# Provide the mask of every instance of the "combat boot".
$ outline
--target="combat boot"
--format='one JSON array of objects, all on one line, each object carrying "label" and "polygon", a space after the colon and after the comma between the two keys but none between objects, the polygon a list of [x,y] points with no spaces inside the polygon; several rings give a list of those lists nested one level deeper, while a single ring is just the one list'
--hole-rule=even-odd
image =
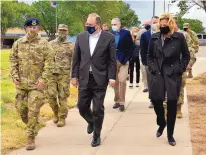
[{"label": "combat boot", "polygon": [[187,75],[188,78],[193,78],[193,75],[191,69],[188,73],[188,77]]},{"label": "combat boot", "polygon": [[35,148],[35,138],[30,136],[29,136],[27,140],[26,150],[34,150]]},{"label": "combat boot", "polygon": [[66,120],[61,118],[58,122],[57,125],[57,127],[61,127],[65,126],[66,122],[64,121]]},{"label": "combat boot", "polygon": [[176,117],[180,119],[184,116],[182,116],[181,108],[182,106],[181,105],[177,105],[177,113]]},{"label": "combat boot", "polygon": [[54,113],[53,119],[53,123],[56,123],[54,124],[58,123],[59,120],[58,115],[57,113]]}]

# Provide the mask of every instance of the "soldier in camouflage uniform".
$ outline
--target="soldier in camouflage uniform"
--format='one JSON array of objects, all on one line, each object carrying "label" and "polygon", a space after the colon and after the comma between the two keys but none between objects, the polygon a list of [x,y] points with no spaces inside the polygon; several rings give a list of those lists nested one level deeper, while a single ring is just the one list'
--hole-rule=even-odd
[{"label": "soldier in camouflage uniform", "polygon": [[70,73],[72,57],[74,47],[73,43],[66,38],[66,37],[68,33],[68,26],[63,24],[60,24],[58,28],[58,37],[54,40],[50,42],[51,45],[55,53],[54,59],[55,61],[53,68],[53,76],[49,79],[48,86],[48,98],[47,96],[50,105],[54,113],[54,117],[53,122],[57,124],[58,128],[59,127],[65,126],[65,119],[67,116],[68,110],[67,99],[69,96],[70,77]]},{"label": "soldier in camouflage uniform", "polygon": [[[197,34],[193,31],[191,30],[190,25],[189,23],[184,23],[183,27],[184,31],[185,31],[190,35],[192,42],[191,40],[192,46],[191,44],[192,47],[195,51],[196,54],[199,50],[199,44]],[[188,69],[188,78],[193,78],[192,72],[192,68],[190,69]]]},{"label": "soldier in camouflage uniform", "polygon": [[48,76],[51,76],[51,68],[50,68],[53,64],[53,59],[52,50],[48,43],[45,39],[42,39],[38,33],[39,29],[39,23],[38,19],[34,18],[29,18],[24,24],[26,32],[25,36],[17,40],[13,45],[10,56],[11,72],[11,76],[16,86],[16,93],[17,91],[16,100],[16,105],[17,109],[20,114],[22,120],[27,126],[27,136],[28,136],[26,149],[31,150],[35,149],[35,144],[36,128],[38,124],[38,118],[40,110],[44,102],[44,88],[46,84]]}]

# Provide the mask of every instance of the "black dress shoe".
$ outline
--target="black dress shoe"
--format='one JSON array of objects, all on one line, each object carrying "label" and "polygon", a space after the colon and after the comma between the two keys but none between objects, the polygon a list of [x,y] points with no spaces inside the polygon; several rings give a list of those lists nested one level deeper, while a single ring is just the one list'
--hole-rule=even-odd
[{"label": "black dress shoe", "polygon": [[174,137],[170,137],[169,139],[168,137],[168,142],[171,146],[175,146],[176,145],[176,141],[175,141]]},{"label": "black dress shoe", "polygon": [[143,92],[148,92],[148,89],[144,89]]},{"label": "black dress shoe", "polygon": [[156,133],[156,136],[157,138],[161,136],[163,133],[165,126],[163,127],[159,127]]},{"label": "black dress shoe", "polygon": [[120,105],[119,109],[121,113],[122,112],[125,111],[125,106],[124,105]]},{"label": "black dress shoe", "polygon": [[120,106],[120,104],[119,103],[115,103],[113,107],[115,109],[119,108]]},{"label": "black dress shoe", "polygon": [[87,131],[88,134],[91,134],[94,130],[93,124],[88,124]]},{"label": "black dress shoe", "polygon": [[93,138],[92,143],[91,142],[92,147],[96,147],[100,145],[101,143],[101,138],[100,137],[98,138]]}]

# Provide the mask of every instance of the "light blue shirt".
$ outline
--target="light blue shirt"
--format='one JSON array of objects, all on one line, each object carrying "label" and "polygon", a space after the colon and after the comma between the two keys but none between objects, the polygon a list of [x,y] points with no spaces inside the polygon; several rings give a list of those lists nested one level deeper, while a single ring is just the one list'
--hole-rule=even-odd
[{"label": "light blue shirt", "polygon": [[117,47],[119,42],[120,36],[119,32],[118,34],[117,32],[115,35],[115,45],[117,49]]}]

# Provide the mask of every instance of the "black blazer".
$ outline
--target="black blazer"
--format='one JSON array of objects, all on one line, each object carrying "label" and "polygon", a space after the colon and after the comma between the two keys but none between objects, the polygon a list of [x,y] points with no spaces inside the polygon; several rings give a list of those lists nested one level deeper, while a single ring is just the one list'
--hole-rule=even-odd
[{"label": "black blazer", "polygon": [[92,55],[90,54],[89,43],[89,35],[87,31],[86,32],[80,33],[77,37],[75,45],[73,60],[72,69],[72,78],[77,78],[79,81],[79,87],[84,86],[88,84],[89,78],[89,73],[90,65],[92,68],[92,72],[95,80],[98,85],[104,87],[108,85],[109,78],[110,79],[116,79],[116,57],[115,59],[116,54],[115,41],[114,37],[110,32],[102,31],[101,34],[94,51]]},{"label": "black blazer", "polygon": [[168,100],[178,100],[178,99],[180,92],[182,77],[183,72],[185,72],[190,59],[190,55],[186,41],[183,34],[176,32],[174,32],[171,36],[171,38],[165,39],[163,48],[162,45],[161,33],[156,33],[152,35],[149,46],[147,56],[147,63],[151,74],[149,76],[149,95],[150,99],[155,100],[164,100],[165,98],[165,94],[167,91],[167,96]]}]

